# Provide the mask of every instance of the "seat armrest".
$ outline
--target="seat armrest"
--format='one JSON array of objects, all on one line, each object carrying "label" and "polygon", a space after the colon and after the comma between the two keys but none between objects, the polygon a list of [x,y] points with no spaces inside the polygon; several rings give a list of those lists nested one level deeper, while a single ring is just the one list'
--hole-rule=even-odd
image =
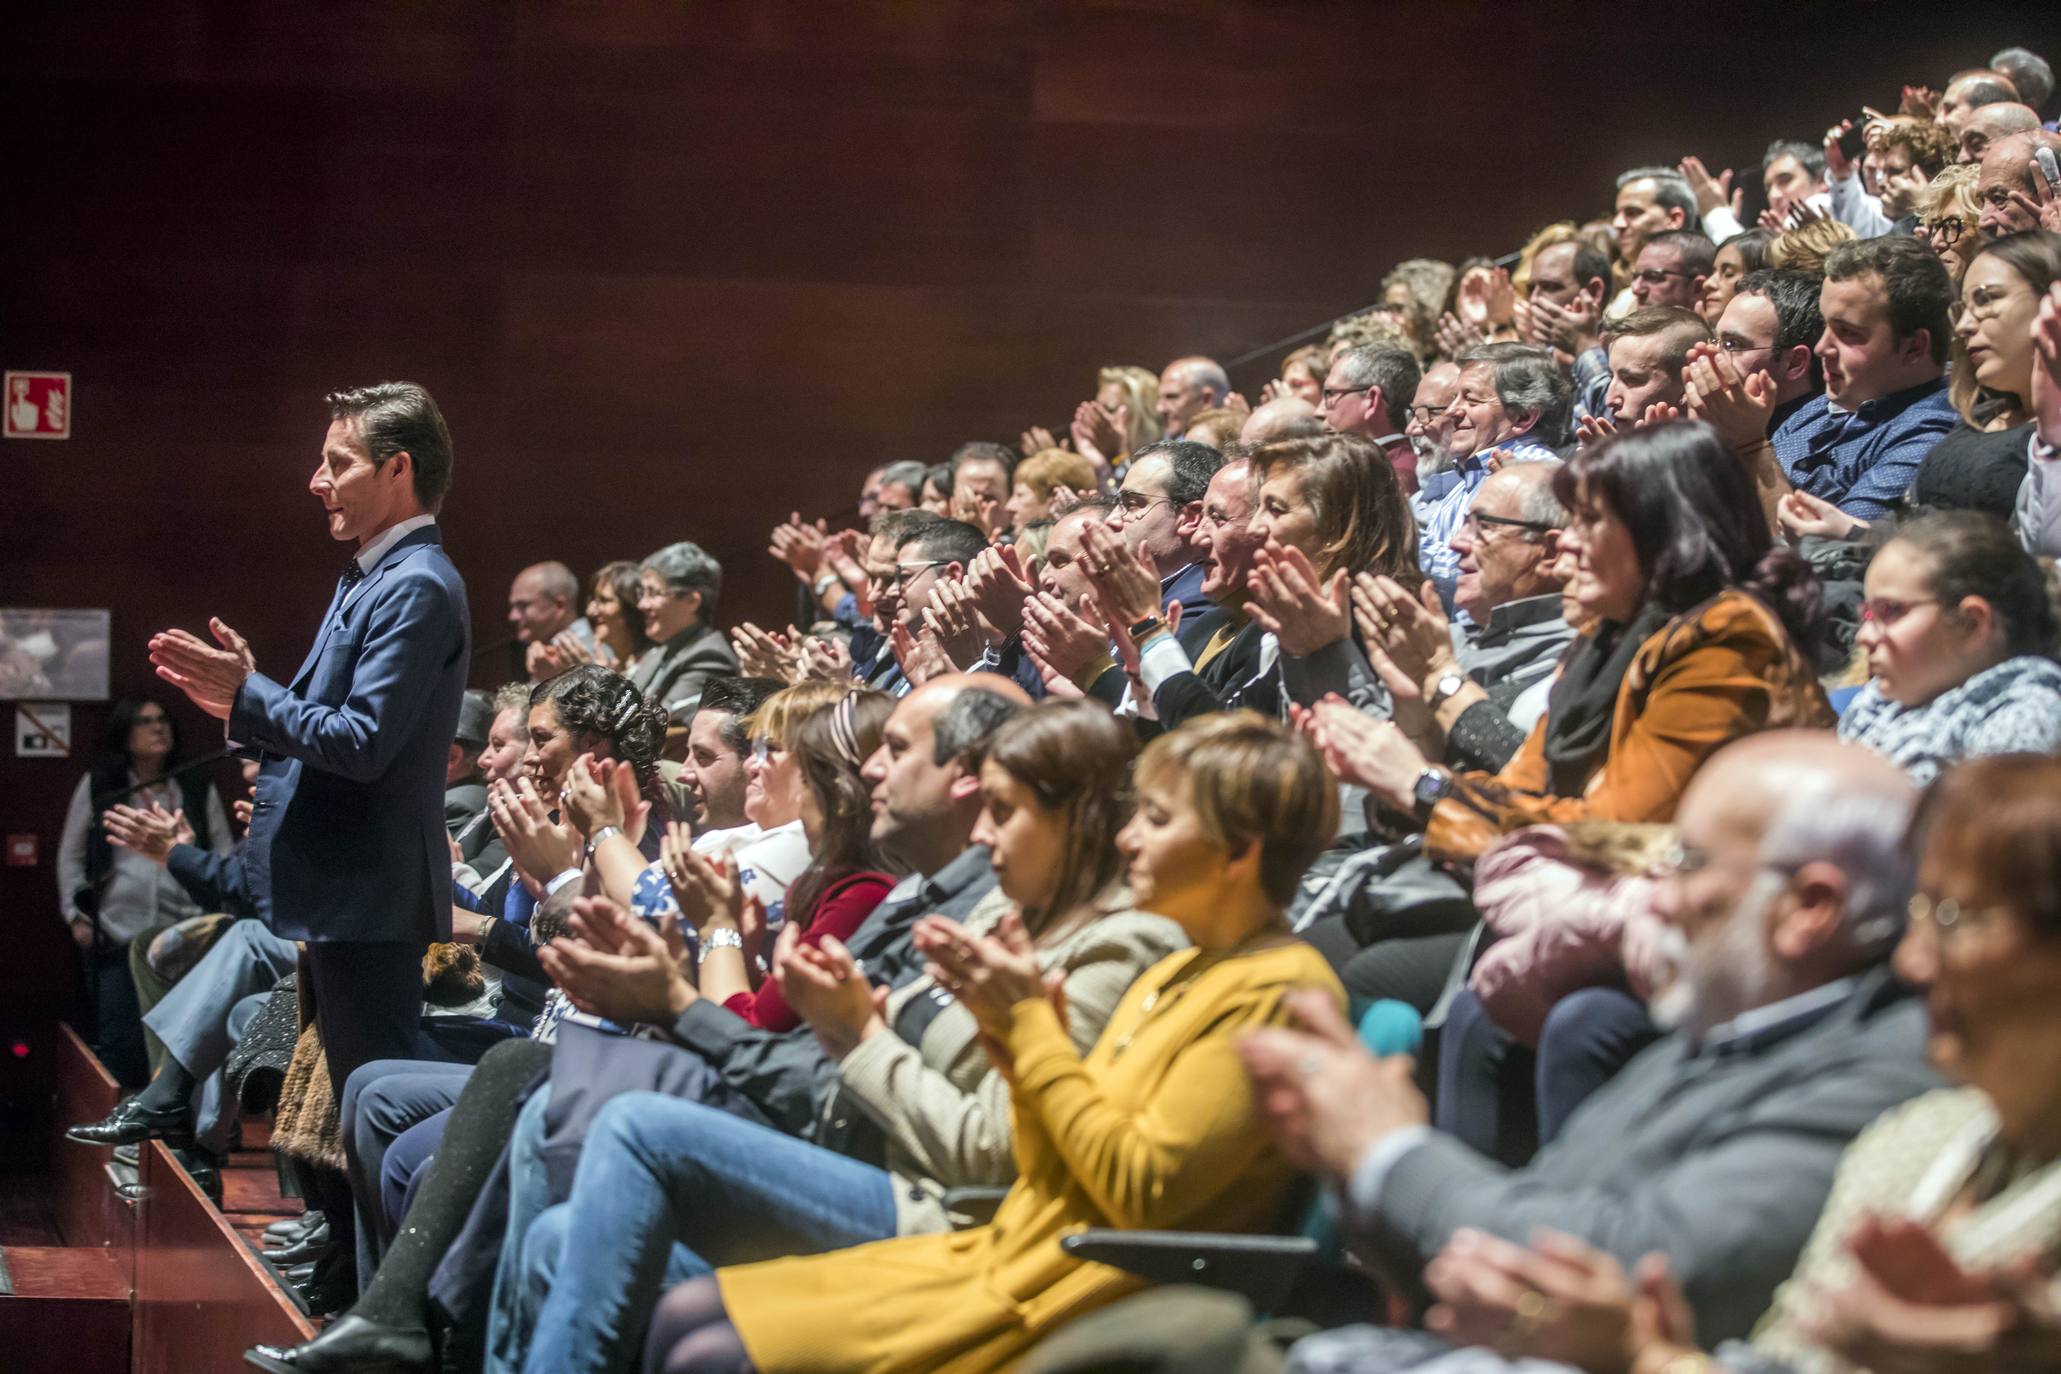
[{"label": "seat armrest", "polygon": [[1063,1237],[1062,1248],[1078,1258],[1119,1268],[1159,1284],[1195,1284],[1243,1295],[1262,1313],[1278,1310],[1304,1269],[1321,1256],[1318,1241],[1300,1236],[1137,1230],[1091,1229]]}]

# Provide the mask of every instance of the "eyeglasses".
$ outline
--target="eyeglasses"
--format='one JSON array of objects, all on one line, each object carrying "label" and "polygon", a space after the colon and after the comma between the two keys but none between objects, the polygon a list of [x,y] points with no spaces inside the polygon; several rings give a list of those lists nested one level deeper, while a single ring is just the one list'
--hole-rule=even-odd
[{"label": "eyeglasses", "polygon": [[1722,352],[1729,356],[1737,357],[1768,352],[1772,350],[1774,344],[1757,345],[1733,337],[1719,336],[1719,346]]},{"label": "eyeglasses", "polygon": [[657,602],[676,598],[685,595],[685,590],[669,587],[655,587],[648,585],[640,585],[637,596],[637,603],[641,605],[647,602]]},{"label": "eyeglasses", "polygon": [[1485,542],[1485,528],[1516,528],[1538,533],[1545,533],[1557,528],[1549,523],[1501,517],[1470,512],[1462,520],[1462,531],[1473,542]]},{"label": "eyeglasses", "polygon": [[1126,490],[1118,492],[1117,501],[1118,509],[1127,518],[1134,518],[1142,515],[1154,505],[1171,503],[1167,497],[1153,498],[1135,490]]},{"label": "eyeglasses", "polygon": [[1336,389],[1327,387],[1322,390],[1322,402],[1327,406],[1334,405],[1348,396],[1367,392],[1373,389],[1375,384],[1368,384],[1362,386]]},{"label": "eyeglasses", "polygon": [[1886,627],[1894,625],[1917,606],[1928,604],[1941,604],[1937,598],[1915,598],[1908,600],[1880,599],[1866,600],[1860,606],[1860,617],[1863,622],[1874,622]]},{"label": "eyeglasses", "polygon": [[905,588],[925,571],[931,569],[949,565],[953,560],[932,560],[916,563],[898,564],[894,576],[894,582],[898,587]]},{"label": "eyeglasses", "polygon": [[1919,892],[1910,899],[1907,909],[1910,922],[1913,926],[1928,924],[1944,939],[1952,932],[1973,930],[1992,925],[2011,913],[2004,907],[1975,908],[1967,907],[1952,899],[1936,899]]},{"label": "eyeglasses", "polygon": [[766,737],[761,736],[752,741],[751,750],[751,759],[762,768],[770,762],[784,756],[786,751],[784,745],[773,742]]},{"label": "eyeglasses", "polygon": [[1971,299],[1962,304],[1960,314],[1963,319],[1983,321],[1999,318],[2006,304],[2022,294],[2014,289],[2002,291],[1981,290]]},{"label": "eyeglasses", "polygon": [[1650,285],[1658,285],[1670,277],[1691,277],[1692,273],[1678,269],[1661,269],[1648,268],[1636,270],[1633,274],[1634,278]]},{"label": "eyeglasses", "polygon": [[1442,406],[1424,405],[1413,405],[1407,409],[1412,419],[1421,425],[1427,425],[1452,408],[1452,402]]},{"label": "eyeglasses", "polygon": [[1948,217],[1941,219],[1922,223],[1921,227],[1927,236],[1938,246],[1949,246],[1956,242],[1967,226],[1961,217]]}]

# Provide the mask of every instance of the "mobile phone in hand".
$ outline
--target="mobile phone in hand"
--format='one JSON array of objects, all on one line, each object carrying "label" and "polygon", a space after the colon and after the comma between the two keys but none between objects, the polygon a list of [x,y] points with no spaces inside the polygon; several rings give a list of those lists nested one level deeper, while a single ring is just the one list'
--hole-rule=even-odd
[{"label": "mobile phone in hand", "polygon": [[2035,163],[2045,183],[2048,197],[2061,196],[2061,164],[2057,164],[2056,154],[2051,148],[2044,146],[2035,148]]},{"label": "mobile phone in hand", "polygon": [[1865,137],[1867,118],[1865,114],[1839,135],[1838,144],[1841,152],[1849,162],[1858,164],[1864,156],[1866,149]]}]

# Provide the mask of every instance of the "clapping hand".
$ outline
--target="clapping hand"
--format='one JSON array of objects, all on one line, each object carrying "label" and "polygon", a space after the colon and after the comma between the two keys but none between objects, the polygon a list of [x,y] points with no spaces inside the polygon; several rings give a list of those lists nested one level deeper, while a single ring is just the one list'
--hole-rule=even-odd
[{"label": "clapping hand", "polygon": [[551,810],[527,776],[499,781],[489,785],[488,810],[512,860],[533,885],[542,885],[561,872],[580,866],[581,837],[570,824],[552,819]]},{"label": "clapping hand", "polygon": [[668,1024],[698,996],[685,972],[688,954],[678,919],[669,912],[655,929],[606,897],[592,896],[576,899],[567,926],[569,938],[561,937],[542,946],[537,955],[546,972],[579,1011],[623,1023]]},{"label": "clapping hand", "polygon": [[1106,410],[1095,400],[1081,402],[1076,409],[1071,428],[1071,435],[1078,450],[1086,457],[1092,452],[1106,461],[1126,451],[1131,423],[1131,410],[1128,402],[1120,403],[1113,412]]},{"label": "clapping hand", "polygon": [[1439,1302],[1426,1315],[1426,1326],[1456,1346],[1481,1346],[1512,1355],[1570,1365],[1595,1374],[1609,1374],[1658,1365],[1640,1359],[1660,1343],[1677,1352],[1693,1347],[1693,1320],[1662,1254],[1645,1256],[1631,1278],[1613,1257],[1572,1236],[1549,1230],[1534,1231],[1529,1248],[1475,1229],[1460,1229],[1425,1270],[1426,1284]]},{"label": "clapping hand", "polygon": [[1435,338],[1441,353],[1448,358],[1455,358],[1461,353],[1486,342],[1486,337],[1480,326],[1451,312],[1441,315],[1435,327]]},{"label": "clapping hand", "polygon": [[1393,720],[1414,740],[1429,738],[1435,728],[1428,705],[1440,679],[1462,672],[1453,648],[1450,623],[1434,584],[1426,580],[1415,598],[1391,578],[1362,572],[1354,578],[1351,593],[1354,619],[1360,631],[1360,641],[1375,672],[1389,691],[1393,702]]},{"label": "clapping hand", "polygon": [[821,569],[828,537],[827,521],[819,519],[812,524],[804,522],[798,512],[793,512],[787,522],[775,528],[771,535],[769,551],[775,558],[789,566],[799,580],[811,585]]},{"label": "clapping hand", "polygon": [[1384,804],[1406,813],[1414,807],[1416,781],[1429,764],[1421,750],[1393,721],[1375,721],[1333,693],[1321,700],[1310,714],[1310,734],[1334,773],[1342,780],[1365,788]]},{"label": "clapping hand", "polygon": [[1428,1104],[1413,1082],[1414,1060],[1401,1054],[1377,1059],[1359,1041],[1331,992],[1306,986],[1288,993],[1287,1006],[1296,1025],[1252,1031],[1241,1042],[1238,1051],[1255,1089],[1255,1103],[1293,1164],[1340,1181],[1349,1177],[1367,1149],[1392,1131],[1429,1122]]},{"label": "clapping hand", "polygon": [[1040,593],[1025,603],[1025,625],[1021,636],[1025,648],[1042,669],[1070,682],[1085,666],[1109,654],[1109,636],[1099,622],[1100,613],[1094,598],[1085,594],[1077,606],[1070,606],[1056,594]]},{"label": "clapping hand", "polygon": [[840,1060],[868,1038],[886,1028],[885,1015],[888,988],[872,986],[847,948],[833,937],[827,937],[817,946],[802,945],[798,926],[785,922],[776,941],[773,971],[786,1002],[809,1024],[829,1058]]},{"label": "clapping hand", "polygon": [[206,713],[227,721],[236,696],[246,679],[255,671],[254,657],[243,637],[218,618],[210,618],[210,630],[220,647],[210,646],[184,630],[169,630],[153,635],[148,644],[149,657],[159,677],[177,687]]},{"label": "clapping hand", "polygon": [[1690,349],[1685,368],[1685,403],[1691,414],[1711,424],[1735,454],[1764,443],[1776,403],[1776,385],[1770,373],[1759,370],[1743,375],[1730,356],[1714,344],[1700,343]]},{"label": "clapping hand", "polygon": [[595,760],[591,754],[581,754],[568,772],[561,807],[566,818],[587,838],[610,826],[622,831],[634,844],[641,838],[651,805],[642,798],[634,767],[619,760]]},{"label": "clapping hand", "polygon": [[1534,342],[1556,349],[1572,361],[1597,343],[1599,324],[1594,304],[1586,294],[1578,294],[1563,306],[1541,297],[1530,301],[1530,335]]},{"label": "clapping hand", "polygon": [[785,682],[798,681],[800,665],[799,634],[791,625],[785,634],[767,631],[750,622],[745,622],[732,631],[732,647],[740,662],[740,670],[744,675],[770,677]]},{"label": "clapping hand", "polygon": [[1577,447],[1584,449],[1593,447],[1607,439],[1613,438],[1618,432],[1618,426],[1611,416],[1606,414],[1580,416],[1576,425]]},{"label": "clapping hand", "polygon": [[1012,545],[995,545],[981,551],[969,565],[965,581],[976,612],[1006,638],[1020,634],[1023,624],[1024,604],[1034,592],[1022,568],[1020,556]]},{"label": "clapping hand", "polygon": [[1026,458],[1044,450],[1063,447],[1062,443],[1056,440],[1051,430],[1042,426],[1032,425],[1020,433],[1019,450]]},{"label": "clapping hand", "polygon": [[1777,519],[1783,531],[1793,540],[1816,537],[1833,540],[1846,540],[1856,531],[1866,531],[1868,524],[1846,513],[1830,502],[1804,491],[1792,490],[1781,497],[1776,509]]},{"label": "clapping hand", "polygon": [[848,642],[842,638],[809,636],[804,640],[801,647],[800,673],[805,680],[845,681],[851,677],[852,662]]},{"label": "clapping hand", "polygon": [[1121,536],[1100,522],[1087,522],[1082,527],[1080,565],[1095,592],[1096,599],[1110,618],[1127,626],[1158,615],[1162,606],[1159,579],[1142,551],[1133,551]]},{"label": "clapping hand", "polygon": [[734,859],[727,853],[712,861],[693,850],[693,834],[678,822],[670,822],[661,843],[660,865],[669,882],[684,923],[695,930],[725,928],[740,931],[745,898]]},{"label": "clapping hand", "polygon": [[973,935],[957,922],[938,916],[924,917],[912,932],[917,950],[925,956],[927,973],[975,1017],[982,1043],[999,1071],[1013,1072],[1013,1056],[1007,1047],[1015,1006],[1026,1001],[1049,998],[1065,1025],[1066,1015],[1062,976],[1056,969],[1049,977],[1041,969],[1035,948],[1025,931],[1019,914],[1011,909],[988,935]]},{"label": "clapping hand", "polygon": [[1248,584],[1252,596],[1247,610],[1264,631],[1275,636],[1283,654],[1303,658],[1345,637],[1351,626],[1346,570],[1340,569],[1327,581],[1319,576],[1307,556],[1298,548],[1270,539],[1254,553]]},{"label": "clapping hand", "polygon": [[922,617],[924,630],[935,637],[944,656],[956,665],[970,666],[980,661],[989,645],[1000,636],[991,636],[981,619],[973,591],[964,577],[937,581]]},{"label": "clapping hand", "polygon": [[192,843],[195,834],[182,809],[168,811],[160,804],[153,803],[147,810],[118,803],[103,813],[102,822],[111,844],[130,851],[163,866],[175,845]]},{"label": "clapping hand", "polygon": [[1493,331],[1511,323],[1513,317],[1516,294],[1507,269],[1499,268],[1471,270],[1461,281],[1456,302],[1461,321],[1479,331]]},{"label": "clapping hand", "polygon": [[950,674],[959,670],[944,649],[935,631],[925,626],[913,635],[906,625],[898,620],[891,628],[889,636],[890,648],[903,674],[914,687],[920,687],[933,678]]}]

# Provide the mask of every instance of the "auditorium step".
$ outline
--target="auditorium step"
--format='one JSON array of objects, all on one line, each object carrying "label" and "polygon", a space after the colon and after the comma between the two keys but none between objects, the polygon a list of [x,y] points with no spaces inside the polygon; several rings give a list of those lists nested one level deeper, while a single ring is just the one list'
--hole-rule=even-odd
[{"label": "auditorium step", "polygon": [[110,1150],[55,1139],[67,1124],[103,1117],[119,1099],[119,1089],[69,1027],[57,1026],[27,1037],[30,1052],[48,1058],[54,1107],[47,1174],[35,1180],[51,1225],[19,1222],[0,1249],[10,1291],[0,1293],[0,1368],[11,1374],[124,1374],[242,1374],[242,1351],[256,1342],[295,1344],[315,1334],[252,1248],[265,1225],[300,1211],[299,1202],[281,1197],[263,1126],[247,1128],[244,1146],[223,1167],[223,1207],[216,1208],[160,1142],[150,1142],[139,1154],[140,1196],[128,1201],[116,1193]]}]

